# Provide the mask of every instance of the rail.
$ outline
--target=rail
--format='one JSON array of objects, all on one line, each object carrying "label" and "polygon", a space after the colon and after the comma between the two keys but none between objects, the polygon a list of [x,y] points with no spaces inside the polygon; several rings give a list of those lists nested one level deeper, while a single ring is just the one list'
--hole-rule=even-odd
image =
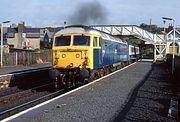
[{"label": "rail", "polygon": [[[55,97],[63,93],[63,91],[66,91],[63,89],[56,91],[52,93],[47,94],[39,98],[37,98],[32,100],[19,105],[12,108],[10,108],[1,112],[0,113],[0,120],[1,120],[7,117],[17,113],[33,106],[43,102],[50,99]],[[20,92],[21,94],[29,92],[32,92],[36,89],[41,89],[39,88],[44,87],[48,85],[55,85],[51,83],[48,83],[50,84],[43,85],[39,87],[38,87],[28,90]],[[9,94],[8,97],[10,96]],[[18,94],[17,92],[16,94]]]}]

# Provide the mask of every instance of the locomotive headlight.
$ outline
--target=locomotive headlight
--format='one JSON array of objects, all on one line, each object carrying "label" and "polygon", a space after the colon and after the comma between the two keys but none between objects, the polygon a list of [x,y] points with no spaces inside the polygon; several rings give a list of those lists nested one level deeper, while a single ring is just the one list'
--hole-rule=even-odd
[{"label": "locomotive headlight", "polygon": [[65,58],[66,56],[66,54],[62,54],[62,58]]},{"label": "locomotive headlight", "polygon": [[71,64],[68,66],[73,67],[73,63],[69,63]]},{"label": "locomotive headlight", "polygon": [[81,56],[78,54],[76,54],[76,58],[79,58]]}]

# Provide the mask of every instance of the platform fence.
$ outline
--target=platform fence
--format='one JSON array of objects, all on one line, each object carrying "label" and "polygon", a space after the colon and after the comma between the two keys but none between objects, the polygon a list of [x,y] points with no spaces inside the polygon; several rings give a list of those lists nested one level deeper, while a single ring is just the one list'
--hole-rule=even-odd
[{"label": "platform fence", "polygon": [[46,63],[51,62],[51,52],[49,51],[45,52],[18,52],[8,53],[3,55],[3,66],[15,66],[19,65],[26,66],[34,64],[42,64]]}]

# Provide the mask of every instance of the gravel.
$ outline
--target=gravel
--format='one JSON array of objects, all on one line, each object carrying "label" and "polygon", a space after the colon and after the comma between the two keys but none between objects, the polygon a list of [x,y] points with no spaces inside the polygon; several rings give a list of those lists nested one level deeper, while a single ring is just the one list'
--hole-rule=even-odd
[{"label": "gravel", "polygon": [[[149,74],[149,75],[141,87],[135,91],[133,92],[136,92],[135,98],[130,98],[131,104],[127,104],[126,106],[113,121],[116,122],[123,121],[121,122],[137,121],[135,122],[144,121],[163,122],[174,122],[178,121],[167,116],[170,102],[170,99],[175,96],[180,98],[177,94],[178,94],[177,87],[178,84],[175,84],[170,77],[169,73],[165,67],[163,63],[157,63],[153,65],[153,69]],[[180,94],[180,89],[179,92]],[[122,115],[123,112],[123,117]]]}]

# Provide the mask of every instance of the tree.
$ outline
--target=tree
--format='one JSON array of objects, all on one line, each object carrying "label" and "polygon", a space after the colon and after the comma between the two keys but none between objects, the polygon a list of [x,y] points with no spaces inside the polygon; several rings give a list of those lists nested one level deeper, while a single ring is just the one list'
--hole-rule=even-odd
[{"label": "tree", "polygon": [[153,33],[162,34],[162,29],[156,25],[148,25],[144,23],[142,23],[142,25],[141,23],[139,27],[143,29]]}]

